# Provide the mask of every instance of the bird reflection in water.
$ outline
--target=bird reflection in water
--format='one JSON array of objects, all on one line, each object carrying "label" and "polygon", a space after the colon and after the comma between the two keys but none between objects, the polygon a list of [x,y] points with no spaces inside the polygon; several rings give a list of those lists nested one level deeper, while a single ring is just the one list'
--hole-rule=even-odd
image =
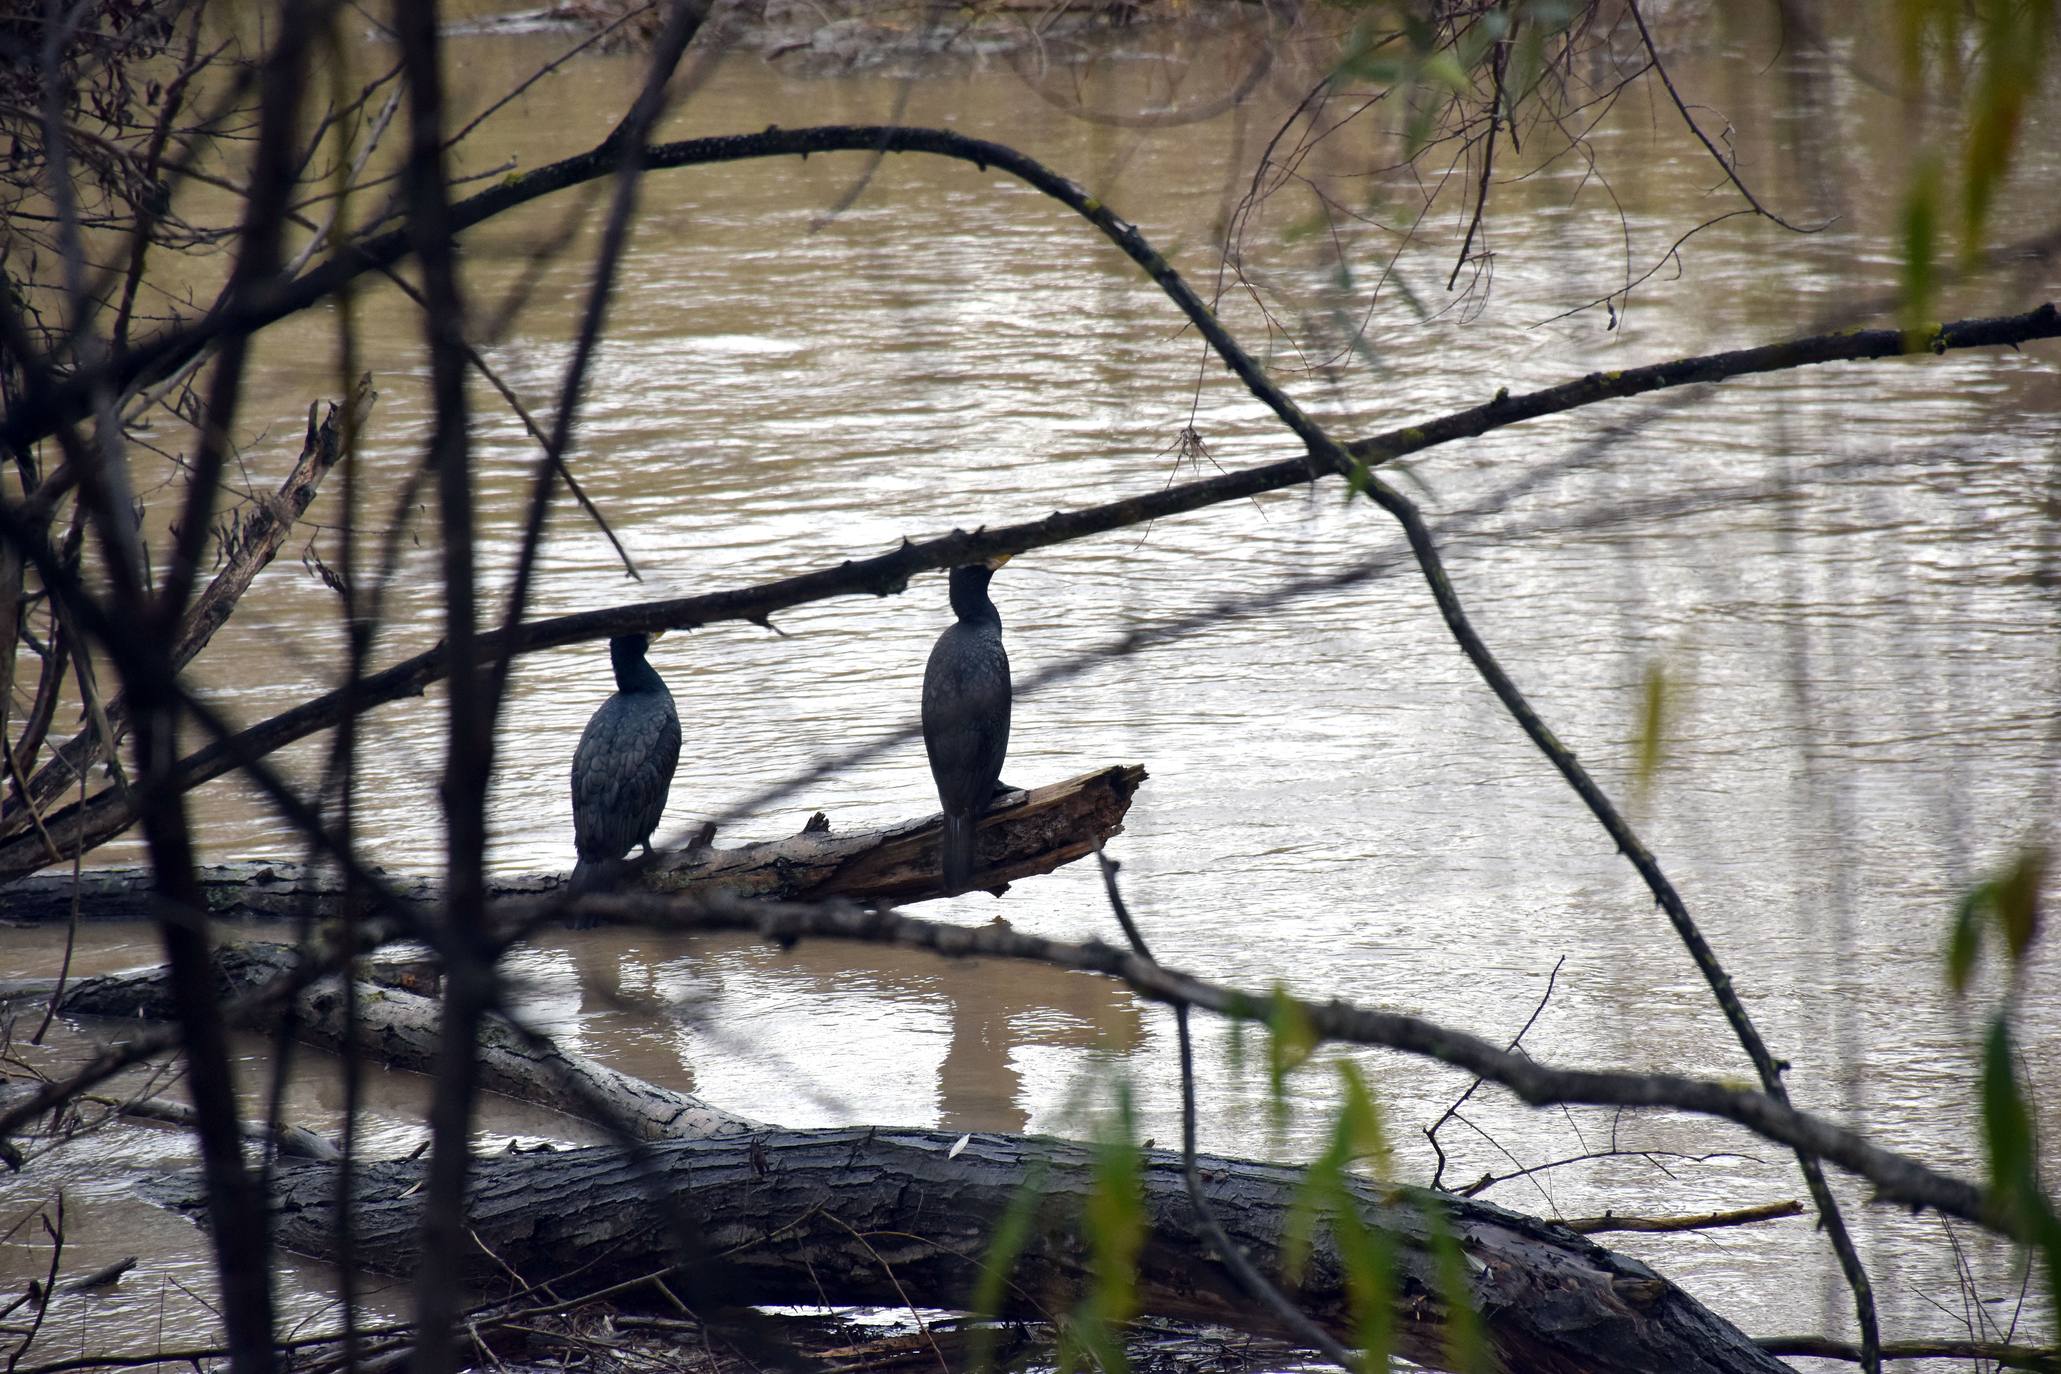
[{"label": "bird reflection in water", "polygon": [[[881,1108],[867,1100],[867,1082],[894,1083],[897,1098],[906,1097],[908,1064],[867,1061],[865,1044],[822,1034],[811,1012],[869,1010],[895,1040],[943,1012],[950,1030],[946,1050],[937,1067],[935,1127],[941,1129],[1021,1132],[1029,1123],[1021,1063],[1031,1053],[1056,1050],[1124,1056],[1143,1043],[1142,1006],[1128,989],[1095,976],[1012,960],[944,960],[922,952],[835,942],[804,942],[784,951],[746,936],[638,934],[636,947],[623,949],[620,930],[598,935],[564,934],[582,986],[581,1044],[625,1072],[709,1097],[713,1105],[748,1116],[781,1120],[779,1102],[808,1101],[812,1120],[873,1121]],[[780,1087],[759,1101],[732,1100],[706,1074],[695,1088],[695,1058],[752,1063],[754,1074],[777,1076]],[[692,1018],[688,1035],[623,1010],[638,1000],[666,1005],[674,1017]]]}]

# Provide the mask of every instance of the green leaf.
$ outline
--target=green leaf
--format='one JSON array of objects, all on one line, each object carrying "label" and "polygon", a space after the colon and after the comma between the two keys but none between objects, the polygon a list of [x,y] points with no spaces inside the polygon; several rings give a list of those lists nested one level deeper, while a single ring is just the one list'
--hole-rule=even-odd
[{"label": "green leaf", "polygon": [[1372,479],[1372,471],[1368,462],[1354,455],[1347,476],[1347,487],[1344,501],[1349,504],[1367,492]]},{"label": "green leaf", "polygon": [[1974,885],[1957,905],[1945,959],[1949,985],[1957,995],[1965,993],[1981,951],[1983,927],[1993,919],[2003,937],[2005,951],[2015,966],[2029,956],[2040,935],[2042,923],[2041,894],[2050,860],[2049,850],[2035,845],[2020,852],[2004,873]]},{"label": "green leaf", "polygon": [[1981,1075],[1981,1101],[1984,1136],[1991,1166],[1992,1184],[2007,1222],[2031,1237],[2045,1264],[2053,1310],[2061,1313],[2061,1222],[2040,1184],[2037,1171],[2037,1143],[2030,1115],[2020,1091],[2014,1067],[2015,1055],[2008,1019],[2001,1013],[1993,1020],[1985,1045]]},{"label": "green leaf", "polygon": [[[1455,91],[1463,94],[1473,88],[1467,73],[1482,64],[1493,46],[1501,37],[1501,12],[1492,11],[1462,34],[1458,43],[1444,50],[1431,60],[1449,59],[1452,64],[1452,72],[1459,84],[1452,86]],[[1428,62],[1427,77],[1437,80],[1448,80],[1443,71],[1433,73]]]},{"label": "green leaf", "polygon": [[[1355,1142],[1371,1112],[1371,1097],[1367,1098],[1368,1112],[1356,1112],[1350,1099],[1335,1118],[1325,1148],[1307,1168],[1292,1200],[1284,1225],[1282,1245],[1283,1269],[1292,1282],[1298,1281],[1311,1250],[1316,1216],[1334,1208],[1345,1186],[1347,1170],[1355,1154]],[[1357,1072],[1351,1065],[1341,1063],[1341,1071],[1354,1070],[1347,1078],[1349,1098],[1350,1085]],[[1378,1121],[1373,1124],[1378,1135]]]},{"label": "green leaf", "polygon": [[1072,1374],[1079,1368],[1083,1351],[1078,1334],[1072,1323],[1062,1322],[1059,1329],[1055,1363],[1055,1374]]},{"label": "green leaf", "polygon": [[2029,954],[2039,935],[2041,922],[2040,895],[2049,860],[2048,850],[2035,846],[2021,852],[2010,870],[1992,884],[1994,907],[2013,963],[2020,962]]},{"label": "green leaf", "polygon": [[2035,1171],[2034,1138],[2030,1119],[2021,1096],[2015,1072],[2013,1044],[2008,1020],[2001,1014],[1994,1018],[1985,1042],[1980,1084],[1982,1120],[1993,1183],[2006,1210],[2021,1216],[2042,1201]]},{"label": "green leaf", "polygon": [[1394,58],[1370,53],[1359,58],[1340,63],[1338,77],[1363,80],[1375,86],[1390,87],[1406,84],[1412,71],[1406,64]]},{"label": "green leaf", "polygon": [[1314,1029],[1301,1005],[1277,985],[1273,990],[1268,1019],[1270,1034],[1268,1046],[1269,1096],[1272,1125],[1277,1132],[1284,1131],[1288,1118],[1287,1078],[1309,1060],[1319,1042]]},{"label": "green leaf", "polygon": [[1377,1226],[1368,1226],[1359,1214],[1357,1200],[1341,1173],[1331,1182],[1329,1214],[1352,1317],[1354,1342],[1361,1351],[1360,1369],[1366,1374],[1386,1374],[1392,1364],[1396,1301],[1394,1245],[1388,1234]]},{"label": "green leaf", "polygon": [[1936,13],[1947,7],[1938,0],[1897,0],[1897,22],[1896,26],[1902,83],[1907,97],[1917,97],[1921,83],[1927,30],[1935,21]]},{"label": "green leaf", "polygon": [[1644,672],[1644,687],[1638,733],[1635,772],[1636,785],[1642,790],[1650,786],[1662,761],[1672,706],[1670,681],[1665,667],[1658,659],[1647,661]]},{"label": "green leaf", "polygon": [[1979,62],[1964,148],[1963,252],[1971,256],[1979,250],[1990,207],[2010,167],[2022,130],[2024,110],[2043,73],[2046,41],[2055,19],[2053,0],[1991,0],[1977,7],[1983,30],[1978,48]]},{"label": "green leaf", "polygon": [[1505,117],[1515,121],[1517,107],[1523,98],[1531,93],[1543,74],[1546,60],[1544,31],[1535,24],[1525,26],[1513,44],[1505,75]]},{"label": "green leaf", "polygon": [[1398,84],[1405,80],[1410,66],[1401,47],[1386,29],[1379,13],[1362,20],[1342,46],[1334,71],[1334,78],[1365,81],[1384,86]]},{"label": "green leaf", "polygon": [[1948,982],[1956,996],[1964,995],[1980,952],[1983,910],[1988,905],[1990,884],[1984,883],[1971,888],[1958,904],[1950,934],[1946,958]]},{"label": "green leaf", "polygon": [[1412,98],[1404,128],[1405,154],[1411,161],[1422,154],[1430,143],[1434,119],[1446,101],[1442,99],[1420,99]]},{"label": "green leaf", "polygon": [[1351,1165],[1358,1159],[1372,1159],[1377,1178],[1386,1179],[1392,1175],[1392,1162],[1376,1101],[1357,1063],[1342,1060],[1336,1065],[1345,1092],[1319,1185],[1345,1280],[1356,1345],[1362,1350],[1361,1370],[1387,1372],[1394,1347],[1395,1261],[1393,1239],[1377,1225],[1369,1227],[1359,1213],[1359,1200],[1351,1185]]},{"label": "green leaf", "polygon": [[1304,1170],[1303,1177],[1291,1199],[1287,1215],[1284,1220],[1280,1248],[1282,1277],[1290,1288],[1299,1284],[1312,1251],[1316,1220],[1343,1166],[1335,1151],[1329,1148]]},{"label": "green leaf", "polygon": [[1107,1371],[1124,1367],[1123,1347],[1115,1332],[1135,1315],[1137,1266],[1148,1229],[1144,1197],[1142,1154],[1137,1143],[1135,1115],[1128,1083],[1117,1083],[1116,1109],[1096,1145],[1093,1168],[1093,1187],[1086,1205],[1085,1223],[1094,1282],[1082,1319],[1084,1339]]},{"label": "green leaf", "polygon": [[1292,1286],[1300,1282],[1314,1245],[1315,1225],[1343,1168],[1343,1156],[1337,1145],[1336,1126],[1325,1150],[1304,1169],[1302,1178],[1291,1198],[1288,1213],[1284,1221],[1280,1250],[1283,1278]]},{"label": "green leaf", "polygon": [[1386,1140],[1377,1103],[1358,1065],[1348,1060],[1340,1060],[1337,1067],[1344,1089],[1344,1103],[1341,1110],[1340,1121],[1345,1164],[1365,1158],[1373,1163],[1375,1178],[1385,1181],[1393,1176],[1392,1155]]}]

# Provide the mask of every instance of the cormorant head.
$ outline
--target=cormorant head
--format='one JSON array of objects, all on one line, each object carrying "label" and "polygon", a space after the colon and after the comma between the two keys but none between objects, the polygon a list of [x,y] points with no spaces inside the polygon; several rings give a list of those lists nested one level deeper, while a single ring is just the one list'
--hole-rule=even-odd
[{"label": "cormorant head", "polygon": [[657,634],[633,633],[612,637],[609,642],[611,662],[619,690],[631,690],[642,683],[647,676],[656,676],[645,660],[649,642],[663,634],[662,630]]},{"label": "cormorant head", "polygon": [[961,620],[1000,619],[988,596],[988,588],[993,572],[1009,561],[1011,555],[1003,554],[980,563],[952,567],[949,572],[950,602],[956,616]]}]

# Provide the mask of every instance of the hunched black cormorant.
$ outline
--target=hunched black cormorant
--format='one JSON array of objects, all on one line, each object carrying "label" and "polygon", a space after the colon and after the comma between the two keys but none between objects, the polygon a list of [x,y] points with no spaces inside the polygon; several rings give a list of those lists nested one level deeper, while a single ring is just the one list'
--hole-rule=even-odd
[{"label": "hunched black cormorant", "polygon": [[996,791],[1008,744],[1012,699],[1008,659],[1003,646],[1001,619],[986,590],[993,572],[1008,560],[1005,554],[987,562],[951,568],[949,576],[950,602],[958,620],[940,635],[929,658],[923,687],[922,720],[927,753],[944,814],[941,856],[944,885],[949,892],[969,886],[978,859],[974,827]]},{"label": "hunched black cormorant", "polygon": [[641,845],[646,853],[663,811],[679,755],[681,734],[674,702],[662,679],[645,658],[649,639],[642,633],[611,638],[610,655],[618,690],[592,716],[580,740],[571,773],[577,861],[571,880],[576,886],[598,883],[632,847]]}]

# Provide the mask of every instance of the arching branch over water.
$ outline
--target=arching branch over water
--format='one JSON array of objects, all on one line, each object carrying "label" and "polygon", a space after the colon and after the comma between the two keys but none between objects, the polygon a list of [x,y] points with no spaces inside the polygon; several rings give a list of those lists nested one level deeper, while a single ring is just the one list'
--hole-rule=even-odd
[{"label": "arching branch over water", "polygon": [[[919,573],[1083,539],[1305,483],[1313,478],[1311,459],[1299,456],[1018,524],[936,536],[884,553],[765,583],[694,596],[639,602],[528,622],[512,639],[495,631],[479,637],[479,653],[489,662],[627,633],[692,628],[726,621],[764,624],[776,614],[832,597],[897,595]],[[1528,420],[1658,390],[1829,362],[1878,360],[1906,355],[1907,341],[1901,331],[1886,329],[1831,334],[1587,376],[1518,397],[1498,396],[1483,405],[1348,443],[1345,451],[1370,465]],[[367,676],[351,688],[323,694],[187,756],[177,764],[174,786],[189,790],[338,723],[343,717],[421,694],[450,671],[441,644]],[[2051,303],[2020,315],[1948,323],[1926,345],[1936,351],[2013,346],[2030,340],[2061,337],[2061,313]],[[135,809],[123,796],[104,791],[44,817],[50,835],[62,852],[95,848],[133,825]],[[0,844],[0,883],[18,878],[50,863],[49,849],[38,835],[17,835]]]}]

